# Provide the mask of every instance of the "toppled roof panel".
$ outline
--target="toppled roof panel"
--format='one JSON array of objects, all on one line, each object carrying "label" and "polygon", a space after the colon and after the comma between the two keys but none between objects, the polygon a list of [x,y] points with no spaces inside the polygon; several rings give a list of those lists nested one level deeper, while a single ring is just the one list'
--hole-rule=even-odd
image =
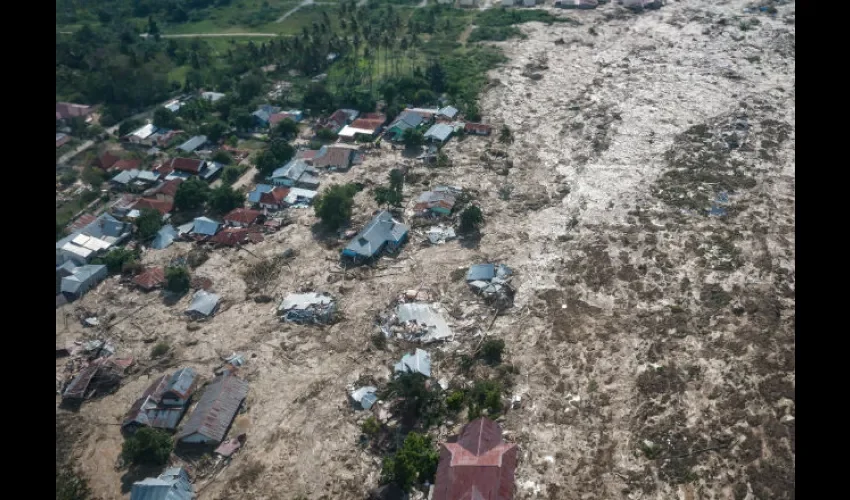
[{"label": "toppled roof panel", "polygon": [[467,282],[476,281],[489,281],[496,276],[495,265],[493,264],[477,264],[470,267],[466,277]]},{"label": "toppled roof panel", "polygon": [[351,396],[354,401],[359,404],[362,409],[367,410],[377,401],[377,388],[372,386],[364,386],[352,392]]},{"label": "toppled roof panel", "polygon": [[421,349],[417,348],[413,354],[405,354],[400,362],[394,365],[394,372],[403,372],[420,373],[427,377],[431,377],[431,358],[429,353]]},{"label": "toppled roof panel", "polygon": [[216,294],[202,290],[197,290],[193,296],[193,300],[190,306],[186,311],[187,314],[196,313],[205,316],[211,316],[214,312],[220,300],[220,296]]},{"label": "toppled roof panel", "polygon": [[444,339],[451,336],[452,332],[445,320],[430,304],[422,303],[401,303],[396,307],[395,312],[398,318],[401,323],[414,323],[419,326],[424,326],[425,334],[417,338],[426,343]]},{"label": "toppled roof panel", "polygon": [[157,233],[151,245],[152,248],[157,249],[164,249],[171,245],[171,244],[177,236],[177,230],[170,224],[162,227]]}]

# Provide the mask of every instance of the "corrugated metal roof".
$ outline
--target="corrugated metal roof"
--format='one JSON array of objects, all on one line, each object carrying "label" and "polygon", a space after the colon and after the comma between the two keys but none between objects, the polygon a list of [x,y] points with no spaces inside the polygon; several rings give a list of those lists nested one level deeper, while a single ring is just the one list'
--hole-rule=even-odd
[{"label": "corrugated metal roof", "polygon": [[147,478],[141,481],[135,482],[132,487],[130,500],[193,500],[195,496],[192,485],[189,481],[188,476],[182,468],[167,468],[158,478]]},{"label": "corrugated metal roof", "polygon": [[222,93],[212,92],[203,92],[202,94],[201,92],[201,97],[212,102],[214,102],[226,96]]},{"label": "corrugated metal roof", "polygon": [[186,400],[192,394],[194,384],[197,378],[197,374],[191,367],[185,367],[175,372],[170,378],[165,390],[166,395],[171,396],[175,396],[180,399]]},{"label": "corrugated metal roof", "polygon": [[61,292],[66,293],[76,294],[86,289],[101,280],[107,276],[107,269],[105,265],[84,265],[74,269],[70,275],[62,278],[61,285]]},{"label": "corrugated metal roof", "polygon": [[197,313],[206,316],[210,316],[215,310],[220,300],[220,296],[216,294],[202,290],[197,290],[193,296],[192,302],[190,306],[186,311],[186,313]]},{"label": "corrugated metal roof", "polygon": [[194,219],[192,232],[204,235],[211,236],[215,235],[218,230],[220,224],[213,220],[206,217],[199,217]]},{"label": "corrugated metal roof", "polygon": [[130,135],[142,140],[146,139],[156,132],[157,128],[152,124],[148,124],[130,133]]},{"label": "corrugated metal roof", "polygon": [[197,433],[213,441],[218,442],[222,441],[229,427],[248,391],[248,383],[231,374],[227,374],[218,377],[206,388],[196,408],[186,424],[176,438],[181,439]]},{"label": "corrugated metal roof", "polygon": [[261,195],[269,192],[274,189],[274,185],[262,184],[257,184],[254,189],[248,193],[247,198],[250,203],[259,203]]},{"label": "corrugated metal roof", "polygon": [[453,127],[447,124],[437,123],[432,126],[428,129],[424,135],[424,139],[429,139],[433,138],[442,142],[446,141],[451,135],[454,131]]},{"label": "corrugated metal roof", "polygon": [[443,317],[428,304],[422,303],[402,303],[397,305],[395,312],[401,322],[405,322],[414,321],[419,324],[427,326],[428,334],[422,337],[420,341],[429,342],[443,339],[452,336],[451,330]]},{"label": "corrugated metal roof", "polygon": [[351,396],[353,400],[359,404],[363,410],[368,410],[377,400],[377,388],[373,386],[364,386],[352,392]]},{"label": "corrugated metal roof", "polygon": [[444,116],[448,118],[453,118],[457,115],[459,111],[458,109],[453,107],[454,106],[446,106],[438,111],[438,114]]},{"label": "corrugated metal roof", "polygon": [[475,281],[486,281],[488,282],[496,276],[496,270],[495,265],[491,263],[492,264],[478,264],[470,266],[466,279],[468,282]]},{"label": "corrugated metal roof", "polygon": [[402,358],[400,362],[394,365],[394,372],[404,372],[421,373],[427,377],[431,377],[431,358],[429,353],[421,349],[417,348],[414,353],[405,354]]},{"label": "corrugated metal roof", "polygon": [[161,227],[151,244],[152,249],[163,249],[169,246],[177,236],[177,231],[171,224]]},{"label": "corrugated metal roof", "polygon": [[372,257],[382,249],[384,244],[391,241],[398,242],[406,235],[409,230],[408,226],[393,219],[392,214],[384,210],[377,214],[367,225],[345,248],[344,252],[349,252],[365,258]]}]

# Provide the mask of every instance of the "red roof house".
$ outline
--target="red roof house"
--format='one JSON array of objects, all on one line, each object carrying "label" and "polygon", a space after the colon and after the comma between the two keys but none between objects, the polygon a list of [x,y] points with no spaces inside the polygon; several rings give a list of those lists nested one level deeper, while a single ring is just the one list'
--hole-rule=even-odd
[{"label": "red roof house", "polygon": [[133,278],[132,282],[139,287],[146,291],[149,291],[165,283],[166,280],[163,267],[154,267],[147,269]]},{"label": "red roof house", "polygon": [[517,445],[503,442],[501,427],[485,416],[471,422],[465,426],[455,442],[442,443],[439,464],[437,470],[433,500],[509,500],[513,498],[515,468],[517,463]]},{"label": "red roof house", "polygon": [[94,165],[104,170],[108,170],[112,168],[114,164],[120,160],[121,158],[107,151],[98,157],[95,161]]},{"label": "red roof house", "polygon": [[224,216],[223,220],[228,225],[236,227],[246,227],[258,221],[256,220],[262,216],[262,212],[255,210],[240,208],[236,208]]},{"label": "red roof house", "polygon": [[85,117],[90,114],[93,110],[92,106],[71,103],[63,102],[56,102],[56,120],[63,120],[75,117]]},{"label": "red roof house", "polygon": [[123,171],[128,170],[138,169],[142,162],[138,159],[120,159],[111,166],[109,170],[119,170]]},{"label": "red roof house", "polygon": [[259,200],[260,207],[271,209],[278,209],[283,207],[285,197],[290,193],[290,189],[282,186],[277,186],[269,192],[261,193]]},{"label": "red roof house", "polygon": [[199,174],[203,167],[204,161],[199,159],[183,158],[173,158],[169,165],[173,170],[185,172],[196,175]]},{"label": "red roof house", "polygon": [[264,238],[262,233],[246,228],[231,227],[222,230],[214,236],[208,240],[216,245],[231,246],[241,245],[249,241],[255,243],[262,242]]},{"label": "red roof house", "polygon": [[172,211],[173,207],[173,200],[162,199],[140,198],[132,207],[137,210],[142,210],[149,209],[158,211],[162,216]]},{"label": "red roof house", "polygon": [[166,197],[173,199],[180,185],[184,180],[177,178],[166,181],[154,190],[153,194],[159,199]]}]

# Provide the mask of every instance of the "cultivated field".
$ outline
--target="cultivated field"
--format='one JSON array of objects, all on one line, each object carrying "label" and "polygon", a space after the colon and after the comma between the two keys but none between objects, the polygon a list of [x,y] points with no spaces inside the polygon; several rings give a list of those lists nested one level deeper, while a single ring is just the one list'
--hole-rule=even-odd
[{"label": "cultivated field", "polygon": [[[669,1],[661,10],[635,15],[609,4],[594,11],[569,12],[581,26],[528,24],[521,27],[528,39],[500,42],[510,62],[490,74],[491,83],[481,99],[482,115],[498,129],[504,122],[514,131],[515,142],[506,147],[493,138],[468,137],[445,146],[453,166],[441,169],[416,166],[408,175],[405,193],[407,203],[432,184],[448,184],[471,188],[486,217],[482,239],[427,247],[416,233],[397,259],[382,259],[377,268],[339,274],[338,246],[316,235],[312,210],[293,210],[294,223],[245,251],[217,250],[194,273],[211,279],[226,303],[213,319],[190,329],[182,313],[190,299],[166,306],[158,295],[131,291],[110,278],[76,304],[57,310],[57,341],[104,335],[122,351],[136,356],[141,369],[112,396],[85,403],[74,419],[81,434],[72,448],[96,495],[104,499],[128,498],[133,477],[114,467],[122,442],[117,422],[152,379],[179,366],[193,366],[209,378],[221,355],[243,353],[247,361],[243,373],[251,385],[246,411],[234,425],[248,433],[247,447],[212,481],[198,481],[199,499],[361,499],[378,481],[381,461],[358,444],[364,412],[353,412],[346,400],[347,387],[362,377],[387,380],[392,365],[411,347],[391,341],[386,351],[377,349],[370,340],[375,315],[405,289],[425,289],[450,311],[455,340],[429,349],[434,355],[434,378],[459,383],[458,358],[478,346],[482,332],[505,340],[512,373],[492,372],[513,384],[505,399],[520,395],[519,407],[508,410],[502,424],[508,438],[520,445],[516,499],[794,499],[795,458],[795,144],[795,3],[779,6],[777,16],[744,13],[747,1]],[[516,306],[496,318],[468,291],[457,270],[482,261],[504,262],[516,270]],[[277,303],[287,293],[306,286],[338,297],[345,319],[326,329],[281,324],[273,314]],[[388,170],[407,160],[386,149],[370,153],[362,166],[323,178],[323,188],[338,182],[385,183]],[[290,247],[298,254],[264,289],[249,295],[242,273],[259,259],[275,256]],[[119,318],[147,304],[146,308],[102,334],[60,316],[78,306]],[[180,242],[166,250],[145,252],[144,263],[162,265],[192,248]],[[360,227],[377,207],[367,188],[355,198],[355,227]],[[174,350],[165,361],[150,361],[153,341],[167,341]],[[463,422],[448,422],[439,431],[439,438],[457,431]],[[270,304],[252,301],[257,292],[275,298]]]}]

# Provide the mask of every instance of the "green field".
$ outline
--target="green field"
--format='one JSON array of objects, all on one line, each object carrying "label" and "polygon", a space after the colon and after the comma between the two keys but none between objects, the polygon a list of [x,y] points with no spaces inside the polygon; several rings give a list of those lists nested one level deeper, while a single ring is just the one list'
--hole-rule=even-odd
[{"label": "green field", "polygon": [[298,5],[298,1],[288,0],[284,1],[238,0],[230,5],[207,11],[202,11],[204,19],[180,24],[164,24],[160,26],[163,34],[225,33],[244,33],[248,32],[267,33],[281,33],[280,27],[289,23],[276,23],[275,21],[286,12]]}]

